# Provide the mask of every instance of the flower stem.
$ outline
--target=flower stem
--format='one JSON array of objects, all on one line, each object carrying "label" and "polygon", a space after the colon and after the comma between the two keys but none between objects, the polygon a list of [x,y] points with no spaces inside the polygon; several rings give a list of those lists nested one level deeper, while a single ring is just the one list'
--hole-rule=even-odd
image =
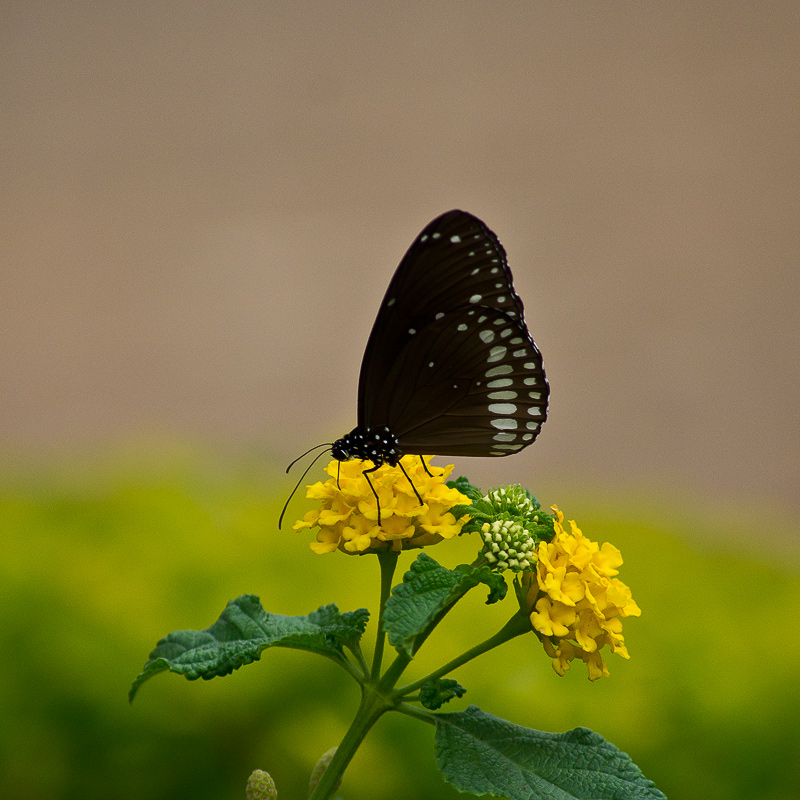
[{"label": "flower stem", "polygon": [[315,789],[309,796],[309,800],[329,800],[337,790],[339,783],[344,772],[367,733],[382,714],[394,705],[370,686],[365,686],[359,708],[354,719]]},{"label": "flower stem", "polygon": [[484,641],[466,651],[440,668],[420,679],[396,690],[396,695],[403,698],[416,691],[428,681],[436,680],[480,655],[520,635],[530,632],[531,628],[528,614],[520,610],[516,612],[498,632]]},{"label": "flower stem", "polygon": [[373,681],[377,680],[381,668],[385,645],[386,636],[383,623],[386,602],[390,594],[392,581],[397,562],[399,551],[388,550],[377,553],[381,571],[380,606],[377,636],[373,659],[371,675]]}]

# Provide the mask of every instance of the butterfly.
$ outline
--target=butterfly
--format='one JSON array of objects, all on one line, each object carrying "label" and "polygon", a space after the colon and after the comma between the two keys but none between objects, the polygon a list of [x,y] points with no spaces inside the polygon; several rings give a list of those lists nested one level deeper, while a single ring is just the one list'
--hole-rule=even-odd
[{"label": "butterfly", "polygon": [[549,389],[540,352],[527,329],[521,300],[516,293],[504,249],[496,236],[481,220],[464,211],[452,210],[431,221],[412,243],[391,280],[368,339],[359,376],[357,426],[349,433],[326,446],[338,461],[357,459],[372,462],[373,467],[363,470],[366,477],[385,463],[403,469],[400,459],[405,454],[492,457],[516,454],[535,440],[547,416]]}]

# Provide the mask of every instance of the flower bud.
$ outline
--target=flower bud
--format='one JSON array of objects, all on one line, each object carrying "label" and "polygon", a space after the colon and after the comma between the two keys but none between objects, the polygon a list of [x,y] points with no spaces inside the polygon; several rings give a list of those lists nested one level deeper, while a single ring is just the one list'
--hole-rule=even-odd
[{"label": "flower bud", "polygon": [[268,772],[256,768],[250,776],[247,783],[246,792],[246,800],[277,800],[277,792],[274,781]]},{"label": "flower bud", "polygon": [[[338,748],[334,746],[324,754],[317,763],[311,775],[309,786],[309,795],[316,788],[325,772]],[[337,791],[341,784],[341,778],[332,791]]]}]

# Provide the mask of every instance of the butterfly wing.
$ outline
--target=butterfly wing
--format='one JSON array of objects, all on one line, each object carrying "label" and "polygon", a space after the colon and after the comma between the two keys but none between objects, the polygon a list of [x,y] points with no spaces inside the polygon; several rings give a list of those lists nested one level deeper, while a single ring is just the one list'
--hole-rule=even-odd
[{"label": "butterfly wing", "polygon": [[505,253],[496,236],[478,219],[462,211],[450,211],[431,222],[411,245],[392,279],[370,335],[361,368],[359,387],[359,426],[370,428],[387,425],[398,438],[402,452],[449,455],[498,456],[515,452],[533,441],[546,417],[549,391],[539,352],[526,328],[522,303],[515,292]]}]

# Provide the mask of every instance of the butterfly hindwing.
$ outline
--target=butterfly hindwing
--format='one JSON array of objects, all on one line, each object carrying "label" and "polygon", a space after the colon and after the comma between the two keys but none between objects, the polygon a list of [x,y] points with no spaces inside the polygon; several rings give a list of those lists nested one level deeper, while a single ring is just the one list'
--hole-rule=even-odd
[{"label": "butterfly hindwing", "polygon": [[421,330],[422,336],[404,349],[395,375],[410,376],[413,380],[390,380],[383,388],[392,398],[389,410],[389,427],[398,438],[402,452],[422,454],[433,452],[444,455],[499,456],[517,452],[534,440],[546,416],[548,389],[541,364],[541,357],[525,328],[502,312],[483,307],[449,314]]}]

